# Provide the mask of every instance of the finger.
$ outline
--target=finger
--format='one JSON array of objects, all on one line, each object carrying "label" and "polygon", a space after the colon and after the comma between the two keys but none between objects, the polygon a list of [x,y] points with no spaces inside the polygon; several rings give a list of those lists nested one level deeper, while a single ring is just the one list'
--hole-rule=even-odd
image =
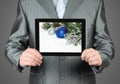
[{"label": "finger", "polygon": [[81,59],[84,60],[86,51],[88,50],[86,49],[82,52]]},{"label": "finger", "polygon": [[81,59],[84,60],[85,60],[86,53],[90,52],[90,49],[85,49],[82,54]]},{"label": "finger", "polygon": [[27,51],[23,54],[27,55],[25,56],[33,59],[39,62],[41,59],[40,59],[35,56],[36,55],[28,51]]},{"label": "finger", "polygon": [[30,54],[26,53],[25,54],[24,60],[27,60],[33,62],[37,62],[35,63],[40,64],[42,60],[36,59],[38,58],[33,57],[33,55],[32,55],[29,53]]},{"label": "finger", "polygon": [[35,55],[41,59],[43,58],[41,54],[35,49],[31,49],[31,53],[32,52],[35,54],[37,54]]},{"label": "finger", "polygon": [[27,61],[25,61],[25,65],[28,66],[37,66],[37,64],[33,62]]},{"label": "finger", "polygon": [[94,57],[95,57],[95,53],[93,52],[89,52],[89,54],[88,52],[84,58],[84,60],[88,62],[88,60]]},{"label": "finger", "polygon": [[98,65],[98,61],[93,61],[88,63],[90,64],[88,65],[93,66],[97,66]]},{"label": "finger", "polygon": [[39,52],[35,49],[32,50],[37,54],[38,54],[38,57],[39,55],[42,60],[43,58],[43,56],[39,53],[41,52]]},{"label": "finger", "polygon": [[[27,57],[23,60],[24,63],[29,62],[29,63],[33,63],[39,66],[41,65],[42,61],[39,61],[39,62],[31,58]],[[25,65],[27,65],[26,63]]]},{"label": "finger", "polygon": [[38,51],[34,49],[29,48],[27,51],[28,52],[32,54],[37,58],[41,60],[41,56],[42,57]]},{"label": "finger", "polygon": [[93,52],[93,49],[89,48],[91,49],[85,49],[82,54],[81,57],[82,60],[85,60],[86,55],[89,53]]},{"label": "finger", "polygon": [[89,65],[95,66],[99,66],[103,63],[101,61],[97,59],[98,60],[96,60],[89,62]]},{"label": "finger", "polygon": [[97,58],[94,56],[90,58],[89,57],[88,62],[92,62],[97,61]]},{"label": "finger", "polygon": [[42,61],[43,60],[37,61],[34,59],[30,57],[26,57],[28,56],[24,57],[24,62],[27,61],[37,63],[35,64],[40,65]]}]

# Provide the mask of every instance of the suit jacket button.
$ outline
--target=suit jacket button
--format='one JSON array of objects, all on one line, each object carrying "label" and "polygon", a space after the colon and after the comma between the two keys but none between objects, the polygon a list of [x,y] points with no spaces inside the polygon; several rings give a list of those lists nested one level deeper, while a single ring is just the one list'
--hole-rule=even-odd
[{"label": "suit jacket button", "polygon": [[60,75],[60,79],[65,79],[65,75]]}]

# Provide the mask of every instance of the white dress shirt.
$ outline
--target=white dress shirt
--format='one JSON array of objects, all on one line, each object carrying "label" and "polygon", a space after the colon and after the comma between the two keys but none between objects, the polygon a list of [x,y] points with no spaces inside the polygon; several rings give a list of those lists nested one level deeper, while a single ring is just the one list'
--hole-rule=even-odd
[{"label": "white dress shirt", "polygon": [[67,5],[69,0],[63,0],[63,4],[62,2],[61,5],[65,6],[65,8],[64,6],[62,10],[64,11],[62,11],[64,13],[59,13],[61,12],[61,9],[60,11],[58,10],[57,9],[57,5],[59,1],[60,0],[52,0],[53,2],[53,4],[56,9],[57,14],[59,18],[63,18],[66,8]]}]

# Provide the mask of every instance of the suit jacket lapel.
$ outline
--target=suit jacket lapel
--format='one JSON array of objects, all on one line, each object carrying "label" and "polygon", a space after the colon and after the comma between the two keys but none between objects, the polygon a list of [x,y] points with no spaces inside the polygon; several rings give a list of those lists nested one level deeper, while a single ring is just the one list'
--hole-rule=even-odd
[{"label": "suit jacket lapel", "polygon": [[38,1],[40,4],[50,16],[50,17],[54,18],[58,18],[57,13],[54,6],[52,2],[52,0],[38,0]]},{"label": "suit jacket lapel", "polygon": [[[84,1],[82,0],[69,0],[67,5],[66,10],[64,14],[64,18],[71,18],[71,17],[76,10],[77,12],[77,9],[80,5],[81,1]],[[52,18],[58,18],[58,16],[54,6],[52,2],[52,0],[38,0],[38,1],[40,4]]]},{"label": "suit jacket lapel", "polygon": [[84,1],[82,0],[69,0],[68,4],[67,5],[66,12],[65,10],[64,18],[71,18],[73,14],[74,13],[78,10],[76,9],[79,8],[81,1]]}]

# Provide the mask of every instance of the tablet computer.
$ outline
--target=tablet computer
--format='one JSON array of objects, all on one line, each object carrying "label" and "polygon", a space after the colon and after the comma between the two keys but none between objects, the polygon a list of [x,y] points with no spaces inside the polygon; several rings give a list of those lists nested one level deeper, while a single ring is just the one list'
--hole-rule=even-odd
[{"label": "tablet computer", "polygon": [[37,18],[35,21],[35,33],[36,49],[44,56],[80,56],[82,52],[85,48],[85,43],[86,27],[85,19],[41,19]]}]

